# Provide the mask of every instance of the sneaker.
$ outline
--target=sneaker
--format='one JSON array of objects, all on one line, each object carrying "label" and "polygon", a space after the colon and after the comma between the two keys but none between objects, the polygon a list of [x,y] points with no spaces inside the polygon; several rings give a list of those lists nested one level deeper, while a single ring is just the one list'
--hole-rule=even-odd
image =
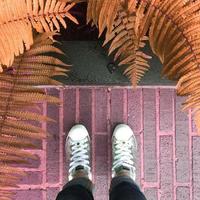
[{"label": "sneaker", "polygon": [[136,169],[135,165],[137,148],[137,142],[132,130],[131,129],[128,125],[124,124],[119,124],[121,125],[117,125],[114,131],[112,138],[112,154],[113,158],[112,169],[112,177],[118,176],[122,170],[124,170],[128,171],[129,176],[135,181],[136,177]]},{"label": "sneaker", "polygon": [[82,170],[88,175],[86,175],[91,181],[92,179],[90,163],[90,138],[87,130],[85,127],[85,126],[79,124],[74,126],[73,126],[69,132],[68,136],[66,140],[66,146],[67,154],[70,155],[69,174],[69,178],[68,176],[69,181],[72,180],[78,171],[78,170]]}]

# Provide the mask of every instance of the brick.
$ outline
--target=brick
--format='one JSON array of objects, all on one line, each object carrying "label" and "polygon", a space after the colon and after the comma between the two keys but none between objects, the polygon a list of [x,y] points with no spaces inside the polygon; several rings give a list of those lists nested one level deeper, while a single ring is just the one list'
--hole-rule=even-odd
[{"label": "brick", "polygon": [[193,133],[197,133],[197,128],[193,117],[193,115],[191,120],[192,120],[191,124],[192,122],[192,131]]},{"label": "brick", "polygon": [[[59,125],[59,106],[57,105],[48,103],[47,106],[47,116],[57,121],[56,122],[47,122],[47,132],[49,133],[49,137],[47,139],[47,151],[46,149],[47,155],[47,161],[46,165],[47,169],[47,182],[50,183],[57,183],[59,180],[59,130],[60,132]],[[59,91],[56,89],[52,89],[48,91],[48,94],[52,95],[56,97],[59,97]]]},{"label": "brick", "polygon": [[65,133],[65,134],[63,137],[63,150],[64,154],[63,159],[64,163],[63,161],[63,183],[65,183],[67,182],[68,172],[68,161],[65,148],[65,143],[67,135],[69,131],[75,123],[76,121],[76,89],[65,89],[63,92],[63,116],[63,129]]},{"label": "brick", "polygon": [[26,177],[25,175],[19,183],[20,184],[36,185],[40,185],[42,182],[42,173],[37,171],[38,172],[33,172],[29,171],[31,172],[26,172]]},{"label": "brick", "polygon": [[[125,122],[126,105],[128,109],[128,123],[134,130],[138,144],[138,149],[136,167],[137,172],[136,182],[141,186],[141,162],[140,158],[141,154],[140,149],[144,150],[145,193],[148,200],[158,200],[159,195],[161,200],[175,200],[172,196],[173,195],[172,170],[172,150],[173,152],[172,144],[176,149],[176,155],[177,159],[176,170],[178,185],[176,192],[176,200],[180,200],[185,199],[190,200],[190,187],[183,185],[189,183],[190,160],[188,144],[188,115],[180,110],[181,104],[184,100],[184,98],[177,99],[175,120],[177,121],[176,126],[176,142],[177,148],[173,143],[171,135],[156,136],[156,98],[154,89],[143,89],[144,93],[139,88],[135,93],[128,89],[128,104],[124,103],[124,95],[126,91],[123,89],[110,89],[111,99],[110,106],[111,110],[111,124],[113,129],[115,124]],[[63,122],[63,127],[66,134],[76,121],[76,104],[81,106],[78,113],[77,119],[80,118],[80,122],[85,123],[88,129],[92,129],[92,89],[80,89],[79,103],[76,102],[76,89],[64,89],[63,110],[64,117],[58,115],[59,107],[48,103],[48,115],[57,119],[58,123],[53,125],[48,125],[51,135],[58,131],[56,138],[50,137],[47,142],[47,146],[48,150],[47,155],[48,162],[50,161],[53,163],[48,163],[47,172],[47,181],[57,184],[59,180],[59,125],[58,116]],[[97,200],[108,200],[108,192],[110,179],[111,157],[111,131],[107,134],[107,122],[106,121],[108,109],[107,105],[102,102],[108,102],[106,94],[110,95],[106,88],[100,89],[95,89],[94,110],[95,126],[94,133],[91,133],[93,149],[95,154],[92,159],[94,170],[95,193],[94,194]],[[199,137],[193,137],[192,143],[192,160],[193,200],[200,200],[200,175],[199,171],[200,161],[200,152],[199,147],[200,141]],[[44,193],[47,200],[55,199],[59,190],[59,188],[47,188],[47,190],[27,190],[17,191],[17,196],[16,200],[23,200],[28,199],[41,200],[46,199],[41,195]],[[164,131],[171,130],[172,125],[170,121],[165,121],[170,114],[166,105],[170,100],[167,90],[160,89],[160,129]],[[33,185],[40,185],[42,180],[42,176],[41,172],[29,172],[28,176],[21,180],[20,184]],[[157,153],[156,145],[157,137],[160,137],[160,149],[159,156],[160,170],[160,188],[153,187],[157,180]],[[63,185],[67,180],[68,161],[66,161],[66,154],[64,153],[63,166],[64,170],[63,175]],[[31,168],[40,167],[42,161],[31,161]],[[47,92],[57,96],[59,95],[59,91],[52,89]],[[144,146],[141,147],[140,134],[144,134]],[[143,114],[141,102],[140,101],[144,94],[144,114]],[[66,135],[63,136],[63,153],[65,150],[65,141]],[[56,166],[52,174],[50,166]],[[49,111],[49,106],[53,106]],[[171,88],[168,93],[171,94]],[[23,166],[28,168],[28,165]],[[182,187],[179,186],[183,183]]]},{"label": "brick", "polygon": [[138,90],[134,91],[131,89],[129,90],[128,91],[128,123],[136,134],[136,132],[141,132],[143,128],[143,124],[142,108],[142,104],[141,100],[142,96],[142,90],[140,89],[136,89]]},{"label": "brick", "polygon": [[173,113],[174,115],[173,107],[174,89],[160,89],[160,130],[163,131],[172,131],[173,129]]},{"label": "brick", "polygon": [[95,189],[94,198],[96,200],[107,200],[109,199],[108,186],[109,185],[105,184],[106,179],[107,181],[107,176],[106,176],[100,175],[102,176],[96,176],[95,179],[96,177],[96,182],[97,182],[99,183],[95,185]]},{"label": "brick", "polygon": [[170,136],[164,136],[160,137],[160,169],[161,187],[161,200],[173,200],[173,138]]},{"label": "brick", "polygon": [[74,124],[76,120],[76,90],[74,89],[65,89],[63,92],[63,110],[64,108],[63,115],[64,115],[63,120],[63,128],[65,133],[67,134],[70,129]]},{"label": "brick", "polygon": [[123,107],[123,90],[121,89],[112,89],[111,92],[111,122],[112,130],[117,124],[122,123],[124,122],[123,115],[124,108]]},{"label": "brick", "polygon": [[[96,193],[94,194],[99,194],[100,191],[102,195],[108,194],[108,171],[111,170],[108,165],[109,164],[108,155],[108,135],[95,135],[95,155],[93,155],[93,157],[95,161],[95,169],[94,168],[96,178],[95,181]],[[96,195],[97,197],[98,200],[98,195]]]},{"label": "brick", "polygon": [[200,164],[200,137],[193,137],[193,149],[192,147],[193,155],[193,170],[192,168],[193,172],[193,200],[199,200],[200,198],[200,172],[199,168]]},{"label": "brick", "polygon": [[104,135],[95,135],[95,155],[92,156],[95,156],[95,164],[96,170],[95,168],[96,173],[94,173],[98,176],[103,175],[107,175],[108,171],[108,136]]},{"label": "brick", "polygon": [[59,192],[59,188],[47,188],[47,200],[55,200]]},{"label": "brick", "polygon": [[185,199],[189,200],[190,198],[190,188],[188,187],[177,187],[176,192],[176,200],[187,200]]},{"label": "brick", "polygon": [[144,192],[146,199],[151,200],[158,200],[157,195],[157,189],[155,188],[146,188]]},{"label": "brick", "polygon": [[102,132],[106,133],[107,131],[107,89],[96,89],[95,96],[95,132],[99,132],[104,133]]},{"label": "brick", "polygon": [[66,152],[65,145],[67,136],[65,136],[67,135],[63,136],[63,155],[64,153],[63,158],[63,184],[65,184],[68,180],[68,176],[69,162],[69,155],[66,154]]},{"label": "brick", "polygon": [[136,159],[137,157],[136,162],[136,182],[140,187],[141,185],[141,156],[140,158],[141,154],[141,147],[140,149],[141,145],[140,137],[139,135],[135,135],[136,137],[138,148],[136,155]]},{"label": "brick", "polygon": [[189,123],[187,113],[181,111],[182,106],[181,105],[185,100],[185,98],[181,97],[176,97],[176,160],[176,178],[177,182],[189,182],[189,141],[188,143],[189,137],[189,129],[188,125]]},{"label": "brick", "polygon": [[92,129],[92,90],[88,89],[80,89],[80,100],[79,104],[80,112],[80,123],[84,124],[88,130],[91,135]]},{"label": "brick", "polygon": [[144,177],[146,182],[156,182],[157,180],[157,176],[156,149],[156,113],[155,90],[153,89],[144,89],[143,93],[144,97]]},{"label": "brick", "polygon": [[[95,194],[94,192],[95,199],[99,200],[103,198],[104,200],[108,199],[108,187],[109,189],[108,182],[108,171],[110,170],[108,164],[109,160],[108,162],[108,135],[95,135],[95,155],[92,156],[95,157]],[[100,194],[102,195],[99,195]]]},{"label": "brick", "polygon": [[26,199],[31,200],[42,200],[42,191],[40,190],[20,190],[22,191],[17,191],[15,198],[15,200],[28,200]]}]

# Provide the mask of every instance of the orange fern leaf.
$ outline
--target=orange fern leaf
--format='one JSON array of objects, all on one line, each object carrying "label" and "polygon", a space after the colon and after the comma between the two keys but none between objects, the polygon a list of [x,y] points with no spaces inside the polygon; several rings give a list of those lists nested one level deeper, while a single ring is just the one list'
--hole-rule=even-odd
[{"label": "orange fern leaf", "polygon": [[[28,163],[27,158],[34,159],[38,159],[28,151],[23,150],[27,148],[36,148],[38,147],[32,144],[32,140],[41,140],[46,138],[46,134],[42,129],[28,123],[30,121],[55,121],[45,116],[41,115],[35,112],[32,112],[25,110],[30,106],[37,108],[37,104],[44,101],[59,104],[60,100],[57,98],[52,96],[46,95],[45,91],[39,88],[33,87],[41,84],[41,83],[45,85],[53,83],[60,84],[52,79],[54,75],[66,75],[69,66],[62,62],[54,56],[46,56],[46,54],[50,52],[56,55],[64,53],[57,48],[52,46],[52,40],[48,37],[54,35],[54,33],[43,33],[35,38],[35,43],[31,46],[30,50],[26,51],[23,55],[16,57],[11,68],[5,69],[3,73],[0,74],[0,101],[1,99],[0,108],[0,190],[3,191],[0,195],[0,199],[4,198],[11,199],[12,193],[6,192],[6,187],[17,187],[18,180],[24,174],[20,169],[14,170],[11,166],[14,162],[15,164]],[[5,190],[1,189],[5,187]]]},{"label": "orange fern leaf", "polygon": [[70,14],[70,10],[76,3],[62,2],[58,0],[20,0],[20,4],[18,0],[9,1],[11,0],[5,0],[0,2],[0,72],[2,72],[2,66],[10,67],[13,63],[15,56],[19,56],[21,54],[26,50],[30,49],[30,48],[33,43],[33,27],[37,32],[41,33],[45,31],[47,32],[54,31],[60,31],[60,23],[66,29],[67,25],[64,18],[68,18],[75,23],[79,22]]},{"label": "orange fern leaf", "polygon": [[109,52],[109,54],[115,52],[115,60],[119,59],[119,66],[125,65],[128,67],[127,68],[124,73],[129,77],[131,81],[133,86],[136,86],[146,71],[148,70],[149,66],[147,59],[150,59],[151,57],[145,54],[140,51],[140,47],[144,47],[145,43],[142,41],[147,39],[145,37],[141,38],[138,37],[138,31],[136,27],[136,8],[132,3],[134,2],[129,2],[129,4],[121,4],[121,8],[117,8],[119,9],[117,15],[114,22],[112,32],[108,31],[106,35],[106,39],[104,43],[104,45],[110,41],[112,41],[110,45]]}]

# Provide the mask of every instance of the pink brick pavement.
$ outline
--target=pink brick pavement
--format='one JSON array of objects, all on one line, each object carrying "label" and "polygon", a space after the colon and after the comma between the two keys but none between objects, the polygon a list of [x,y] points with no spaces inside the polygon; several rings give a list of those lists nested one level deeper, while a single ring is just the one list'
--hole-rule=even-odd
[{"label": "pink brick pavement", "polygon": [[181,104],[185,98],[175,96],[175,88],[161,87],[139,87],[134,94],[132,89],[128,87],[80,87],[66,86],[66,88],[48,88],[47,92],[60,98],[63,103],[59,106],[43,103],[43,114],[47,115],[58,121],[55,123],[45,123],[40,125],[50,133],[48,140],[42,142],[41,149],[34,151],[41,159],[32,163],[32,166],[24,166],[24,170],[28,172],[28,176],[21,181],[20,186],[17,190],[16,200],[54,200],[58,191],[60,190],[67,179],[66,156],[64,150],[66,134],[74,123],[81,123],[85,124],[91,134],[93,151],[92,156],[92,169],[94,177],[94,182],[96,186],[95,195],[95,200],[107,200],[109,184],[110,184],[111,152],[111,138],[113,127],[118,123],[128,123],[134,130],[139,146],[137,157],[137,182],[145,193],[148,200],[200,200],[200,137],[197,136],[195,126],[191,117],[191,112],[187,113],[181,113]]}]

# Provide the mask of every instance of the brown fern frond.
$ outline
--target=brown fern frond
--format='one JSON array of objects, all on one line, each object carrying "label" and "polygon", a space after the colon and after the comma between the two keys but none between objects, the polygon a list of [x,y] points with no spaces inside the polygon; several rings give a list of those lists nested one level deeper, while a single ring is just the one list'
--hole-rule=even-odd
[{"label": "brown fern frond", "polygon": [[11,191],[0,190],[1,195],[2,193],[2,198],[0,199],[5,200],[10,200],[12,197],[14,193]]},{"label": "brown fern frond", "polygon": [[[37,32],[41,33],[45,31],[47,32],[54,31],[60,31],[60,23],[66,29],[67,25],[64,19],[67,18],[75,23],[79,22],[71,15],[69,11],[76,3],[65,2],[61,2],[58,0],[20,0],[20,4],[18,0],[5,0],[0,2],[0,72],[4,71],[3,70],[3,66],[10,67],[13,63],[15,56],[19,56],[21,54],[26,50],[29,50],[31,45],[33,44],[33,27]],[[33,51],[41,52],[41,49],[36,49]],[[55,50],[53,47],[49,50],[55,52]],[[44,48],[49,48],[48,46]]]},{"label": "brown fern frond", "polygon": [[[25,109],[31,106],[37,109],[37,103],[48,102],[56,104],[60,103],[59,99],[55,97],[47,95],[43,89],[32,87],[42,84],[46,85],[56,82],[51,78],[56,75],[65,75],[68,70],[68,65],[62,62],[54,56],[46,56],[49,52],[55,55],[63,55],[63,52],[57,48],[52,46],[52,40],[48,37],[55,35],[51,33],[44,33],[35,38],[36,43],[33,44],[30,49],[14,59],[13,65],[9,68],[4,70],[0,75],[0,101],[1,99],[0,108],[0,191],[4,187],[17,187],[17,183],[19,179],[24,173],[19,169],[11,171],[12,169],[12,164],[28,163],[27,158],[33,159],[37,159],[37,157],[24,149],[29,148],[36,148],[38,147],[32,144],[32,140],[40,140],[46,138],[46,134],[42,129],[30,124],[29,121],[55,121],[45,116],[37,113],[33,111],[31,112]],[[0,193],[0,199],[4,198],[4,193]],[[11,199],[10,193],[8,193],[7,199]],[[57,82],[55,83],[59,84],[61,83]]]},{"label": "brown fern frond", "polygon": [[23,130],[22,128],[22,130],[18,128],[9,127],[5,125],[2,129],[2,132],[7,136],[16,136],[16,135],[21,138],[37,139],[41,139],[45,138],[46,134],[41,132],[33,132],[29,130]]},{"label": "brown fern frond", "polygon": [[184,104],[184,110],[191,108],[194,109],[195,117],[199,131],[200,133],[200,107],[199,103],[200,97],[199,81],[200,71],[200,49],[200,25],[199,21],[200,17],[200,1],[198,0],[193,1],[171,0],[130,0],[110,1],[104,0],[100,1],[96,0],[88,0],[88,6],[87,19],[97,26],[101,35],[105,29],[107,30],[105,44],[111,42],[109,53],[115,52],[115,58],[120,60],[119,66],[125,64],[129,66],[125,72],[131,79],[133,85],[136,85],[145,72],[149,67],[147,60],[149,57],[140,52],[139,48],[144,46],[144,39],[148,36],[152,50],[160,59],[164,66],[161,74],[164,75],[170,79],[178,80],[177,89],[178,95],[187,95],[188,98]]},{"label": "brown fern frond", "polygon": [[108,31],[109,33],[112,29],[113,24],[117,14],[118,9],[120,4],[120,0],[111,0],[113,1],[104,0],[98,1],[100,0],[88,0],[87,19],[87,21],[88,23],[92,21],[92,23],[99,27],[99,34],[100,36],[107,27]]},{"label": "brown fern frond", "polygon": [[150,45],[153,51],[160,59],[163,64],[162,74],[172,80],[178,80],[177,89],[177,94],[183,96],[188,96],[188,98],[184,104],[183,110],[189,109],[191,108],[195,110],[195,117],[198,130],[200,130],[200,120],[196,120],[200,118],[199,106],[200,92],[199,84],[200,68],[200,59],[199,61],[200,53],[199,49],[200,41],[200,37],[199,32],[200,28],[199,24],[200,12],[200,1],[187,1],[187,2],[179,0],[163,0],[165,1],[157,0],[152,1],[150,0],[140,1],[146,8],[141,19],[141,23],[139,28],[140,32],[140,36],[144,36],[149,28],[149,37]]},{"label": "brown fern frond", "polygon": [[124,73],[129,77],[131,81],[133,86],[136,86],[146,71],[148,70],[149,66],[147,60],[148,59],[152,57],[148,56],[140,51],[140,47],[144,47],[145,43],[142,41],[146,39],[145,37],[141,38],[138,37],[138,31],[136,27],[137,18],[136,17],[136,8],[137,7],[133,6],[132,2],[129,2],[129,4],[123,3],[125,4],[121,4],[121,8],[118,7],[118,12],[114,22],[112,31],[107,31],[106,38],[104,45],[109,42],[111,41],[110,47],[109,50],[109,54],[115,52],[115,60],[119,60],[119,66],[125,65],[128,67],[127,68]]},{"label": "brown fern frond", "polygon": [[[18,147],[23,148],[36,148],[35,145],[34,146],[30,140],[30,137],[29,139],[19,138],[15,136],[9,136],[1,135],[0,138],[0,144],[4,144],[10,146],[10,145],[20,148]],[[6,158],[6,156],[3,157]]]},{"label": "brown fern frond", "polygon": [[[44,130],[38,127],[36,127],[32,125],[21,121],[8,118],[6,119],[5,119],[4,123],[4,127],[7,127],[5,126],[15,128],[21,130],[25,130],[35,133],[40,133],[40,134],[44,133],[45,136],[45,134]],[[36,135],[37,137],[38,138],[38,134]],[[42,137],[40,136],[39,136],[40,139]],[[30,137],[32,136],[27,136]]]}]

